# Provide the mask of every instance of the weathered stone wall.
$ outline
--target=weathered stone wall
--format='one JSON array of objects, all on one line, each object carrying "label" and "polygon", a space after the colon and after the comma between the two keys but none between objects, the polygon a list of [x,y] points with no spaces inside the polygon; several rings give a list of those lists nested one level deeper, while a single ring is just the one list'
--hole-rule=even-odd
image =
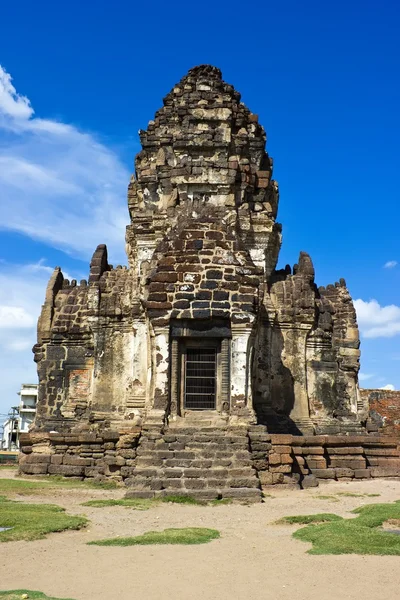
[{"label": "weathered stone wall", "polygon": [[379,477],[400,477],[400,442],[398,437],[373,435],[347,436],[295,436],[284,434],[268,434],[263,426],[254,426],[247,429],[213,430],[196,432],[191,428],[170,429],[164,432],[132,428],[123,432],[110,431],[99,434],[64,435],[57,433],[34,433],[21,435],[20,472],[27,475],[52,474],[91,479],[98,481],[111,480],[129,485],[132,497],[150,497],[156,493],[182,493],[200,496],[205,499],[216,497],[221,486],[231,488],[227,497],[238,498],[258,498],[257,487],[280,484],[300,485],[304,487],[317,485],[319,480],[338,480],[365,479]]},{"label": "weathered stone wall", "polygon": [[21,434],[20,439],[21,454],[19,460],[19,468],[21,473],[28,475],[59,475],[93,480],[99,482],[106,480],[121,482],[130,475],[134,469],[137,445],[140,435],[140,428],[133,428],[122,433],[115,431],[107,431],[99,435],[93,433],[69,434],[65,435],[58,433],[41,433]]}]

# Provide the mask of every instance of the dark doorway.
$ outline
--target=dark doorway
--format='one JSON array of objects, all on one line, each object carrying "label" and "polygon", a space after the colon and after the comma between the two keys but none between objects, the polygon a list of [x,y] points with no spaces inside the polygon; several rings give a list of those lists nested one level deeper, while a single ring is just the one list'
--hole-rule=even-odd
[{"label": "dark doorway", "polygon": [[184,355],[184,408],[190,410],[215,410],[216,406],[216,382],[217,360],[217,348],[213,347],[206,348],[195,347],[191,348],[186,348]]}]

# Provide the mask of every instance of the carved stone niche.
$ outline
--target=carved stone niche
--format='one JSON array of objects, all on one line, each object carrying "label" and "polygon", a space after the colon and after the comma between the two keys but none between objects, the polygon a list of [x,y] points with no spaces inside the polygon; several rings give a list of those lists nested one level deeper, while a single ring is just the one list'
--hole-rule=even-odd
[{"label": "carved stone niche", "polygon": [[231,332],[230,321],[213,319],[205,321],[187,320],[175,321],[171,323],[170,338],[170,402],[169,411],[171,415],[186,416],[197,413],[200,417],[203,411],[214,411],[220,414],[230,414],[230,358]]},{"label": "carved stone niche", "polygon": [[90,397],[93,375],[93,359],[88,359],[85,363],[78,365],[65,365],[66,375],[66,394],[65,401],[61,407],[61,413],[64,418],[77,418],[81,414],[85,412],[88,406],[88,398]]}]

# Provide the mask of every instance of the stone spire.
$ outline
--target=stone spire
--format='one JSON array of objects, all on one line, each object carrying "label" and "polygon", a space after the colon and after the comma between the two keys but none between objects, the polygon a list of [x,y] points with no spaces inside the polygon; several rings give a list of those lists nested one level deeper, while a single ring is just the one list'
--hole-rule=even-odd
[{"label": "stone spire", "polygon": [[149,123],[146,131],[139,131],[143,150],[137,155],[135,164],[136,174],[129,187],[128,199],[131,216],[138,210],[165,211],[188,199],[204,197],[217,206],[238,207],[247,204],[250,210],[267,211],[274,219],[277,211],[277,198],[276,189],[272,181],[272,161],[265,150],[266,134],[257,117],[240,100],[241,96],[233,87],[222,80],[221,70],[209,65],[201,65],[190,70],[164,99],[164,105]]},{"label": "stone spire", "polygon": [[[265,248],[272,239],[276,252],[269,253],[273,258],[266,270],[274,269],[280,244],[280,227],[275,222],[278,205],[277,183],[272,180],[272,161],[265,149],[266,135],[256,116],[240,101],[241,95],[232,86],[223,81],[221,71],[210,65],[201,65],[190,70],[164,99],[164,106],[158,111],[146,130],[140,132],[142,151],[137,155],[135,163],[135,174],[130,183],[128,193],[128,202],[133,231],[127,233],[128,251],[143,230],[155,232],[160,226],[164,235],[167,229],[175,226],[181,215],[191,211],[192,205],[201,205],[206,212],[216,210],[219,218],[227,217],[230,222],[237,220],[244,242],[250,236],[253,246]],[[263,268],[264,257],[252,257]]]}]

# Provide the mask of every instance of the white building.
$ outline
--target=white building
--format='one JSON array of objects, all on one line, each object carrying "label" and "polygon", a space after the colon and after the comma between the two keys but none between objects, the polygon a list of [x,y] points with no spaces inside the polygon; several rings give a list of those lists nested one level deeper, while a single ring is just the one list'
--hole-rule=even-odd
[{"label": "white building", "polygon": [[20,395],[19,414],[19,432],[22,433],[28,432],[29,427],[32,423],[35,417],[38,391],[38,384],[21,384],[21,390],[17,393]]},{"label": "white building", "polygon": [[38,391],[38,384],[22,384],[19,392],[20,400],[19,405],[11,408],[8,418],[3,424],[3,433],[0,442],[0,449],[11,451],[19,449],[19,434],[27,432],[35,417]]}]

